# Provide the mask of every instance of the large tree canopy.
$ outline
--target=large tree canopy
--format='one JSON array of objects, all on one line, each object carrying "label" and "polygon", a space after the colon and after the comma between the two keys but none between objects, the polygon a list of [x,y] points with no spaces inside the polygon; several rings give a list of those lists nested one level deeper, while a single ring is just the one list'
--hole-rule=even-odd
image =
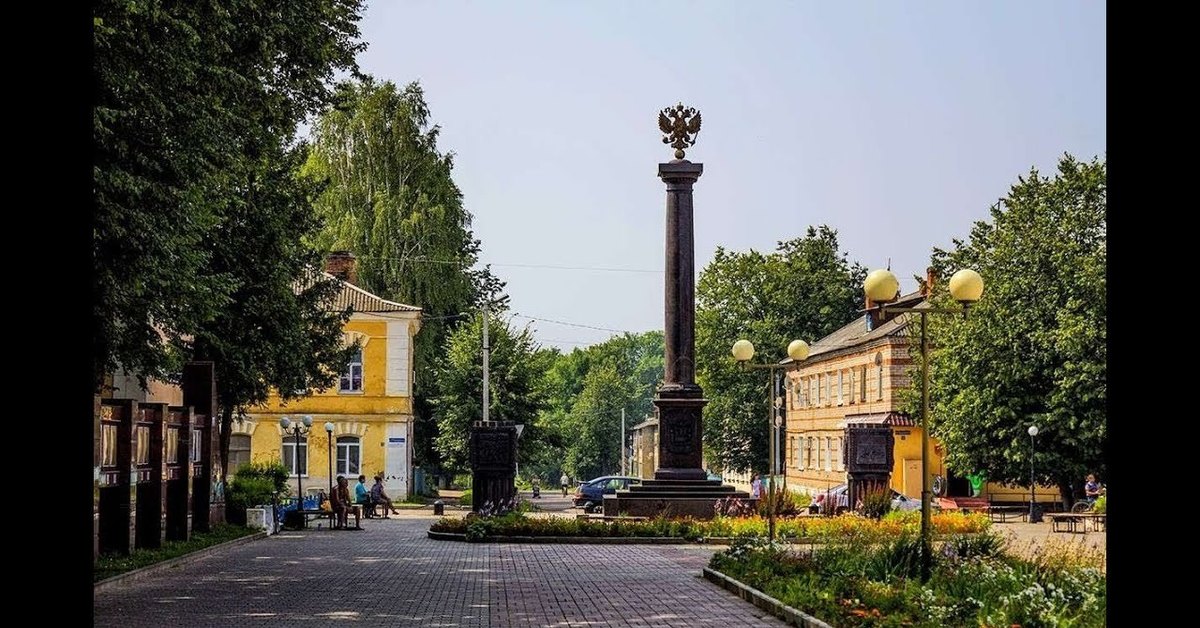
[{"label": "large tree canopy", "polygon": [[357,41],[361,0],[316,0],[282,3],[247,0],[165,3],[152,0],[100,0],[94,4],[94,161],[93,262],[95,270],[93,301],[93,378],[98,389],[105,374],[120,366],[142,377],[169,377],[175,354],[170,350],[227,307],[239,280],[212,263],[214,231],[235,217],[229,208],[247,189],[240,173],[256,170],[282,140],[289,139],[297,123],[328,100],[328,85],[335,71],[354,68],[354,56],[364,46]]},{"label": "large tree canopy", "polygon": [[[489,315],[489,420],[510,420],[525,426],[519,445],[519,457],[537,448],[543,436],[535,421],[544,405],[543,377],[554,355],[551,351],[540,350],[528,328],[514,329],[494,312]],[[473,421],[482,419],[483,393],[482,362],[482,315],[478,314],[467,323],[460,326],[449,336],[445,353],[436,371],[438,395],[431,401],[438,429],[435,445],[444,469],[453,472],[467,471],[469,461],[469,430]]]},{"label": "large tree canopy", "polygon": [[548,436],[547,445],[529,464],[529,471],[553,482],[565,471],[571,477],[583,479],[620,471],[620,430],[621,410],[625,413],[627,439],[632,437],[631,427],[654,413],[652,400],[663,375],[663,335],[660,330],[636,334],[624,334],[600,343],[557,356],[546,375],[547,407],[539,420]]},{"label": "large tree canopy", "polygon": [[[976,222],[967,241],[955,240],[953,250],[934,249],[932,261],[942,278],[961,268],[974,268],[985,278],[985,293],[967,317],[928,317],[934,345],[930,360],[931,432],[947,445],[947,464],[961,473],[982,473],[992,480],[1029,486],[1031,448],[1028,426],[1039,425],[1033,464],[1038,481],[1057,485],[1068,502],[1088,472],[1106,472],[1106,164],[1102,161],[1081,162],[1068,155],[1059,160],[1057,175],[1050,179],[1031,169],[991,211],[991,222]],[[935,300],[949,300],[944,290],[935,293]]]},{"label": "large tree canopy", "polygon": [[764,372],[741,370],[729,354],[734,341],[745,338],[756,346],[756,361],[778,361],[786,357],[786,346],[796,338],[810,343],[834,331],[856,315],[863,303],[861,285],[866,272],[858,263],[851,264],[839,249],[836,231],[826,226],[810,227],[804,236],[779,243],[775,252],[765,254],[753,250],[743,253],[718,248],[711,263],[702,271],[697,287],[696,334],[697,378],[709,401],[704,410],[704,442],[706,459],[712,467],[765,470],[768,462],[768,379]]},{"label": "large tree canopy", "polygon": [[433,447],[436,432],[429,401],[435,394],[434,368],[450,333],[463,318],[458,315],[487,301],[503,307],[502,284],[487,268],[475,269],[481,245],[471,231],[472,214],[463,205],[462,193],[452,179],[453,156],[438,151],[439,126],[429,124],[431,116],[421,86],[414,82],[400,89],[393,83],[365,77],[338,85],[338,105],[318,118],[305,173],[329,181],[316,201],[317,212],[326,220],[326,227],[313,241],[318,250],[352,250],[359,259],[359,279],[363,287],[386,298],[418,306],[424,309],[424,323],[415,348],[415,462],[435,469],[440,461]]}]

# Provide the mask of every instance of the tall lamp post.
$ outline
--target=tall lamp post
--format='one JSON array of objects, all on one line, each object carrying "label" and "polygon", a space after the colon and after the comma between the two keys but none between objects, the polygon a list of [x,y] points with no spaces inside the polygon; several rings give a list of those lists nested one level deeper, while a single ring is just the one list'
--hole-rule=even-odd
[{"label": "tall lamp post", "polygon": [[294,469],[297,475],[298,491],[298,509],[303,511],[303,494],[299,452],[300,452],[300,439],[302,435],[307,435],[314,421],[310,415],[304,415],[300,421],[293,421],[288,417],[285,416],[280,419],[280,424],[286,434],[289,432],[294,435],[296,443],[294,453]]},{"label": "tall lamp post", "polygon": [[779,371],[785,371],[797,369],[800,363],[808,357],[809,345],[802,340],[794,340],[787,346],[787,354],[794,361],[788,364],[768,363],[750,363],[755,353],[753,344],[749,340],[741,339],[733,344],[732,353],[738,364],[744,369],[767,369],[770,373],[770,384],[768,396],[768,411],[770,415],[769,461],[771,478],[768,496],[768,536],[772,542],[775,537],[775,506],[774,499],[775,485],[774,478],[777,468],[776,453],[777,427],[776,407],[773,402],[775,374]]},{"label": "tall lamp post", "polygon": [[334,489],[333,470],[333,448],[332,433],[335,428],[334,422],[326,422],[323,427],[327,433],[328,456],[329,464],[329,482],[330,490],[329,494],[331,500]]},{"label": "tall lamp post", "polygon": [[1029,427],[1027,431],[1031,440],[1031,450],[1030,461],[1031,493],[1029,519],[1029,523],[1035,523],[1035,516],[1036,486],[1034,478],[1034,465],[1035,443],[1035,438],[1039,431],[1038,425],[1034,424]]},{"label": "tall lamp post", "polygon": [[977,272],[969,269],[961,269],[950,278],[949,287],[952,298],[960,304],[962,308],[938,308],[926,302],[917,307],[895,307],[886,305],[899,296],[899,282],[890,270],[878,269],[869,273],[864,282],[864,293],[871,302],[879,303],[879,313],[920,313],[920,337],[922,397],[921,427],[922,431],[921,454],[922,499],[920,533],[922,544],[921,575],[923,583],[929,579],[932,559],[931,532],[931,483],[928,470],[930,438],[929,433],[929,380],[927,314],[961,314],[965,316],[969,306],[980,299],[984,286],[982,278]]}]

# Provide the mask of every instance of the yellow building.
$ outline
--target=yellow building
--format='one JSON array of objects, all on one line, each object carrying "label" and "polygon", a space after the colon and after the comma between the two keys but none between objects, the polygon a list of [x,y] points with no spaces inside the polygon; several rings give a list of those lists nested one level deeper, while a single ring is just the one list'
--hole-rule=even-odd
[{"label": "yellow building", "polygon": [[[350,477],[352,488],[359,474],[370,477],[383,472],[388,494],[397,500],[411,494],[413,421],[414,342],[421,325],[421,308],[388,301],[355,286],[355,259],[350,253],[338,252],[330,255],[325,271],[343,283],[334,305],[339,310],[351,305],[354,313],[344,327],[345,343],[361,342],[361,351],[345,366],[335,387],[283,403],[275,392],[264,405],[249,410],[245,421],[234,422],[229,445],[229,475],[243,462],[279,460],[296,476],[296,439],[291,433],[285,435],[279,421],[284,416],[300,421],[305,416],[312,416],[312,430],[299,441],[299,471],[306,493],[329,488],[331,473]],[[333,433],[326,433],[325,424],[332,423]]]},{"label": "yellow building", "polygon": [[[798,369],[788,372],[786,434],[784,447],[787,488],[812,495],[846,482],[846,468],[843,456],[846,425],[856,423],[891,425],[895,441],[891,487],[909,497],[921,498],[921,427],[900,408],[899,391],[920,383],[911,381],[909,370],[913,363],[909,353],[909,341],[906,328],[910,318],[905,314],[881,315],[876,311],[867,313],[811,345],[809,356]],[[943,496],[972,496],[968,480],[945,467],[943,446],[932,438],[928,468],[930,476],[942,478]],[[1028,502],[1028,490],[986,482],[979,495],[1000,502]],[[920,292],[900,297],[893,305],[911,308],[924,301]],[[1039,488],[1039,501],[1054,501],[1058,492]]]}]

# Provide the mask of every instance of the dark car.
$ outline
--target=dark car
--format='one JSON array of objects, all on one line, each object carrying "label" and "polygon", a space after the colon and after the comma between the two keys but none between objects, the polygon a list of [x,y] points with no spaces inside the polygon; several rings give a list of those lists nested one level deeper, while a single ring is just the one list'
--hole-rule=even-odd
[{"label": "dark car", "polygon": [[[848,510],[848,487],[845,483],[815,495],[809,509],[811,514],[825,514],[829,512],[840,514]],[[921,504],[920,499],[912,499],[892,489],[892,510],[920,510]],[[837,504],[833,509],[827,511],[827,501]]]},{"label": "dark car", "polygon": [[631,485],[641,484],[641,478],[622,476],[603,476],[585,482],[581,482],[575,493],[573,502],[576,507],[582,507],[585,513],[595,512],[602,508],[603,494],[613,494],[617,490],[627,489]]}]

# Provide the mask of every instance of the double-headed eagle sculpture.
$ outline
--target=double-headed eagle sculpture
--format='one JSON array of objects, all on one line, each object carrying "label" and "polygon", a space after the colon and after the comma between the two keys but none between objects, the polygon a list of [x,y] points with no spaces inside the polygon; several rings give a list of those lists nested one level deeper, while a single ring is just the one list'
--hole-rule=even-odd
[{"label": "double-headed eagle sculpture", "polygon": [[680,103],[673,107],[664,108],[659,114],[658,119],[660,130],[664,133],[663,142],[676,149],[674,154],[676,159],[682,160],[685,155],[684,149],[694,145],[701,126],[701,115],[695,108],[685,107]]}]

